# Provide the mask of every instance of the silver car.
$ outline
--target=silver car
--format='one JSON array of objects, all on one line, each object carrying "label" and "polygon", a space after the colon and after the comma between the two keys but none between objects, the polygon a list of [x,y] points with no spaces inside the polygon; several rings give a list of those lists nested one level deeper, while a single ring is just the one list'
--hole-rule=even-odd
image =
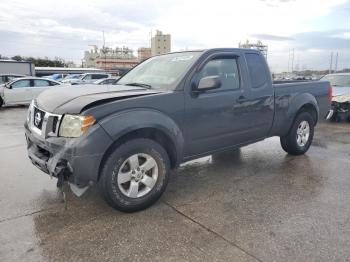
[{"label": "silver car", "polygon": [[110,78],[101,79],[94,82],[94,84],[103,85],[115,85],[118,81],[120,77],[108,77]]},{"label": "silver car", "polygon": [[14,80],[0,86],[0,108],[2,105],[23,104],[30,104],[31,100],[35,98],[42,92],[48,89],[61,85],[59,82],[52,80],[42,78],[34,77],[24,77],[22,78],[18,78]]},{"label": "silver car", "polygon": [[346,120],[350,123],[350,73],[337,73],[335,74],[329,74],[321,78],[320,81],[328,81],[331,83],[333,92],[332,93],[332,107],[328,115],[327,114],[327,119],[329,119],[337,121]]},{"label": "silver car", "polygon": [[84,73],[86,74],[82,74],[79,78],[75,79],[66,79],[62,80],[62,83],[67,84],[76,85],[92,83],[96,81],[96,80],[103,79],[111,77],[111,75],[106,73]]}]

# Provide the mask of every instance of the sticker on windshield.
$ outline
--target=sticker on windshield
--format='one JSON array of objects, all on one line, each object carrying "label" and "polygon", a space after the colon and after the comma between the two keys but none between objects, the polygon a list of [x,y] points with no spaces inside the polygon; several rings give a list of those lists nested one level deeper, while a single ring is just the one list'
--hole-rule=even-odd
[{"label": "sticker on windshield", "polygon": [[190,55],[186,56],[175,57],[170,61],[185,61],[189,60],[193,58],[193,55]]}]

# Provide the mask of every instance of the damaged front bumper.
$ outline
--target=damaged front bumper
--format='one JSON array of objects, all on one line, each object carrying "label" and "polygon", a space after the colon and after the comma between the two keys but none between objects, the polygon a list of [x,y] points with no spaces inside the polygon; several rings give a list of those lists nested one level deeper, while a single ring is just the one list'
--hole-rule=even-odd
[{"label": "damaged front bumper", "polygon": [[28,156],[32,163],[42,171],[53,177],[59,178],[61,176],[72,185],[72,191],[77,195],[81,194],[81,189],[85,188],[89,185],[98,181],[98,177],[100,164],[107,149],[112,143],[111,139],[99,124],[95,124],[88,132],[81,137],[77,138],[51,137],[44,137],[39,135],[30,128],[27,122],[25,124],[25,134],[27,142],[27,148]]},{"label": "damaged front bumper", "polygon": [[345,96],[333,97],[332,103],[331,105],[331,109],[328,113],[326,119],[330,120],[341,121],[346,121],[350,122],[350,96],[349,95]]}]

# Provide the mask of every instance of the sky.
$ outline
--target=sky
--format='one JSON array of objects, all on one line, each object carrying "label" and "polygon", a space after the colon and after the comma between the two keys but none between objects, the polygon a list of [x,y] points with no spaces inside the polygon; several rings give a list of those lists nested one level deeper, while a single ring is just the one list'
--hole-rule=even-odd
[{"label": "sky", "polygon": [[219,47],[238,47],[239,42],[260,40],[268,46],[268,63],[274,72],[288,71],[290,51],[294,49],[294,69],[329,69],[331,53],[338,53],[338,69],[350,68],[350,0],[218,0],[214,1],[176,0],[122,0],[103,0],[95,1],[89,0],[61,1],[41,0],[2,0],[0,12],[0,55],[11,56],[17,55],[54,58],[59,57],[80,64],[84,50],[88,49],[88,45],[103,45],[103,30],[105,33],[106,45],[111,47],[128,46],[136,51],[138,47],[146,47],[150,45],[150,36],[157,29],[171,34],[173,51]]}]

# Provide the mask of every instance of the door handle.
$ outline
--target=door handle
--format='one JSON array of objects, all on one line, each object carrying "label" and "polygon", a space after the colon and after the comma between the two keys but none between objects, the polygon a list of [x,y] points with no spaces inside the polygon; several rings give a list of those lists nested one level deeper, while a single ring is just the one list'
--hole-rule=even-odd
[{"label": "door handle", "polygon": [[247,102],[248,100],[246,97],[242,96],[240,96],[237,100],[238,104],[239,103]]}]

